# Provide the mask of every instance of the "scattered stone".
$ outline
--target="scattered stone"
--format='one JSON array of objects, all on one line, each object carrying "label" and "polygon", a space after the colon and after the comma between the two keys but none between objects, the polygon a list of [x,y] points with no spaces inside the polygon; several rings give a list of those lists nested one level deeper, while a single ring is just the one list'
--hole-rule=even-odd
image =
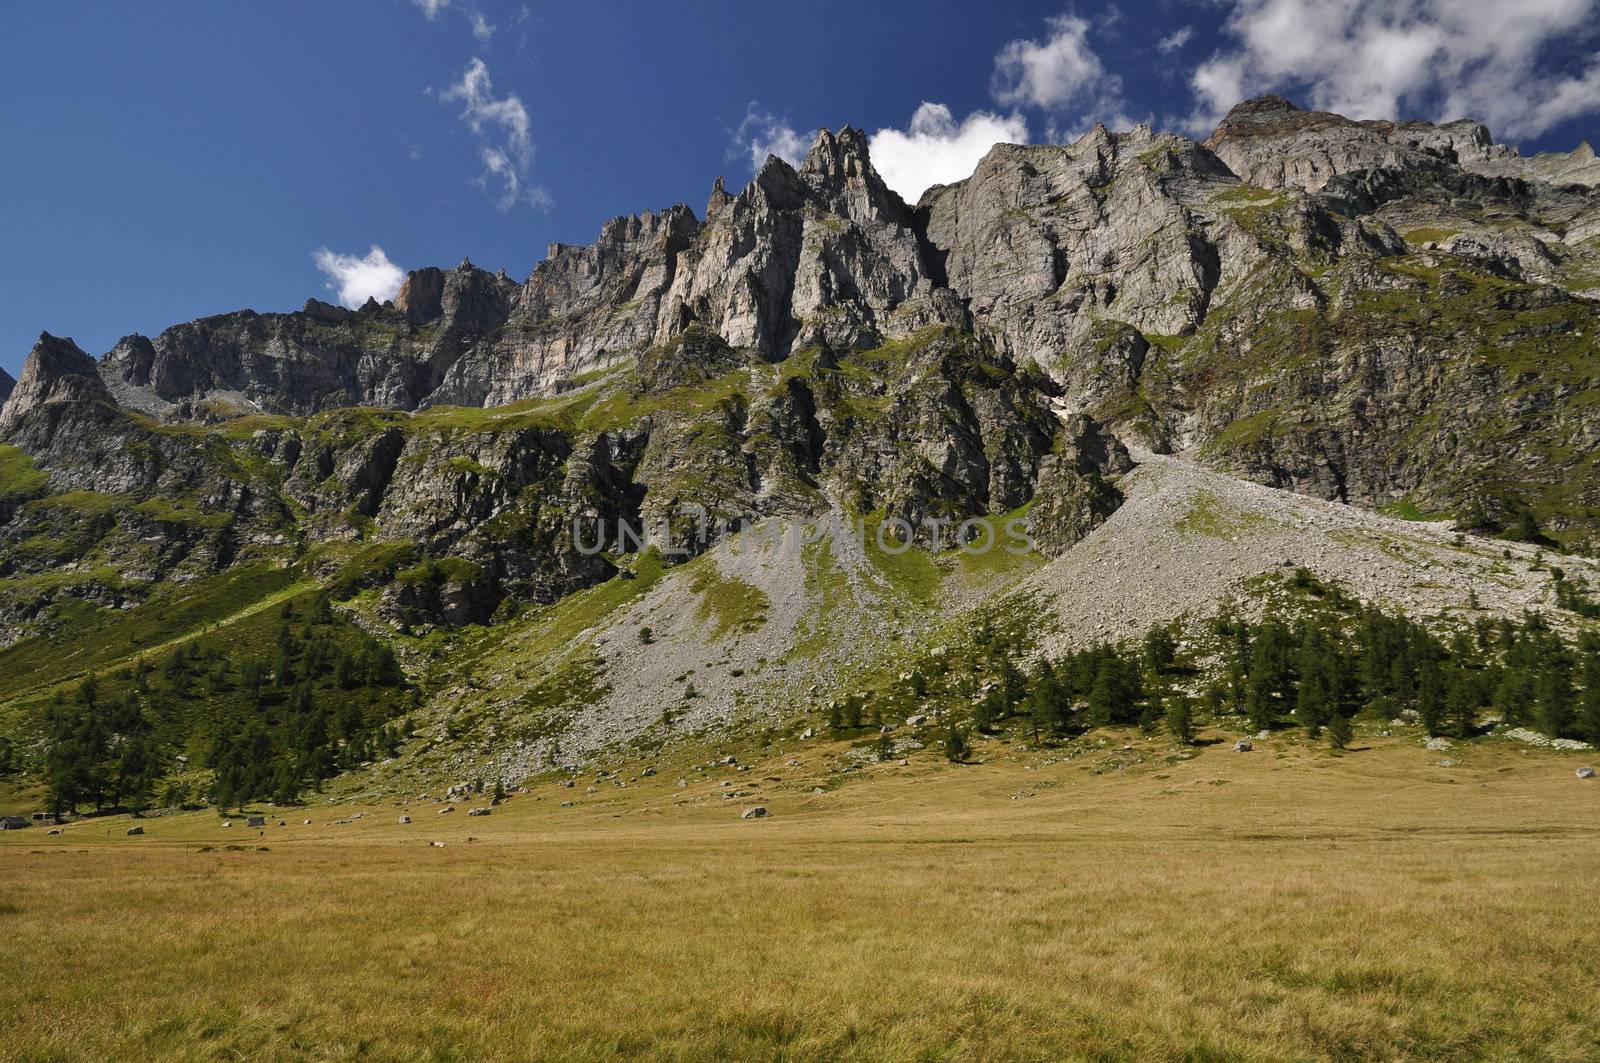
[{"label": "scattered stone", "polygon": [[1572,739],[1552,739],[1540,733],[1524,728],[1512,728],[1500,733],[1507,737],[1537,747],[1568,751],[1587,751],[1593,748],[1590,744]]},{"label": "scattered stone", "polygon": [[127,836],[137,836],[144,835],[145,831],[142,826],[134,826],[127,829]]},{"label": "scattered stone", "polygon": [[1584,766],[1577,769],[1575,773],[1577,778],[1582,779],[1587,779],[1594,778],[1596,774],[1595,768],[1591,766]]},{"label": "scattered stone", "polygon": [[741,814],[740,819],[749,819],[766,818],[769,814],[767,809],[763,806],[753,806],[744,810]]},{"label": "scattered stone", "polygon": [[1434,737],[1426,740],[1424,746],[1428,751],[1437,752],[1443,752],[1453,749],[1453,744],[1447,740],[1441,737]]},{"label": "scattered stone", "polygon": [[446,806],[439,810],[438,814],[444,814],[453,813],[456,809],[452,806]]},{"label": "scattered stone", "polygon": [[479,807],[468,810],[469,817],[489,816],[493,810],[487,807]]},{"label": "scattered stone", "polygon": [[1243,739],[1234,742],[1234,751],[1239,752],[1248,752],[1253,750],[1253,745],[1251,741]]},{"label": "scattered stone", "polygon": [[927,723],[928,717],[922,714],[919,714],[908,717],[904,724],[909,727],[920,727]]},{"label": "scattered stone", "polygon": [[47,830],[47,834],[52,836],[64,834],[62,828],[55,828],[48,831]]},{"label": "scattered stone", "polygon": [[398,818],[398,825],[409,825],[412,821],[410,816],[406,815],[403,815]]}]

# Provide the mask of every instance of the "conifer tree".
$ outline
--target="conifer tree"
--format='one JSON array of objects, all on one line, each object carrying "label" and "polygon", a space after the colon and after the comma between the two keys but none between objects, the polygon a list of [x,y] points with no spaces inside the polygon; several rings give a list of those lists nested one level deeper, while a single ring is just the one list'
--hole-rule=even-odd
[{"label": "conifer tree", "polygon": [[1349,717],[1341,713],[1336,712],[1330,718],[1327,725],[1329,740],[1332,747],[1339,750],[1343,750],[1347,748],[1352,738],[1353,732],[1352,722]]},{"label": "conifer tree", "polygon": [[1583,690],[1579,703],[1577,729],[1581,738],[1593,745],[1600,746],[1600,652],[1590,652],[1586,658],[1583,671]]},{"label": "conifer tree", "polygon": [[1574,697],[1569,669],[1566,661],[1559,655],[1551,654],[1545,661],[1535,683],[1535,691],[1540,731],[1552,738],[1563,737],[1570,728],[1573,718],[1573,705]]},{"label": "conifer tree", "polygon": [[1185,745],[1193,745],[1195,736],[1192,707],[1188,697],[1179,691],[1167,697],[1165,721],[1169,730],[1178,742]]}]

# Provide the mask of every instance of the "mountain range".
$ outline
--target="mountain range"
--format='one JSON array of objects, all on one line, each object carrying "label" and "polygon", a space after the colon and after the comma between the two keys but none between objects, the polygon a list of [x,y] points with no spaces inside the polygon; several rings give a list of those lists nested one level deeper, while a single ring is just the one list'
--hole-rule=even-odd
[{"label": "mountain range", "polygon": [[[173,639],[240,622],[296,589],[331,593],[354,624],[399,649],[432,730],[414,755],[447,774],[484,759],[520,773],[661,728],[665,702],[693,725],[786,711],[1003,601],[1064,641],[1208,611],[1285,558],[1421,609],[1453,607],[1490,581],[1507,616],[1554,600],[1547,579],[1490,570],[1542,547],[1584,554],[1600,529],[1600,165],[1591,149],[1523,158],[1477,123],[1359,122],[1266,97],[1239,104],[1208,139],[1097,127],[1069,145],[995,145],[969,178],[906,203],[879,178],[860,130],[822,131],[798,168],[773,156],[737,194],[717,180],[701,213],[683,205],[607,221],[592,246],[554,245],[523,284],[471,264],[411,271],[395,300],[349,309],[313,299],[294,313],[231,312],[124,339],[96,360],[68,339],[42,334],[15,382],[0,372],[0,639],[15,663],[45,642],[64,648],[2,691],[19,734],[54,689],[123,659],[100,652],[110,633],[177,610]],[[861,523],[860,540],[741,551],[754,526],[806,527],[840,517]],[[1033,543],[1023,554],[954,549],[1010,522]],[[633,533],[654,527],[684,546],[666,567]],[[1536,546],[1491,543],[1507,531]]]}]

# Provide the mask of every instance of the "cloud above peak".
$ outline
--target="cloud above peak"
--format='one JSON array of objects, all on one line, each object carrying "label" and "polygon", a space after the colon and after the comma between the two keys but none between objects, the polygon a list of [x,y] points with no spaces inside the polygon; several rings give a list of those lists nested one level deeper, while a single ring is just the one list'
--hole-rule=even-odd
[{"label": "cloud above peak", "polygon": [[1127,124],[1121,78],[1109,73],[1089,42],[1090,22],[1067,13],[1047,19],[1043,38],[1009,40],[994,56],[990,82],[990,97],[1009,113],[978,109],[958,121],[947,104],[922,101],[905,130],[881,129],[870,140],[873,161],[888,185],[913,203],[932,185],[952,183],[970,176],[983,156],[997,143],[1029,143],[1031,134],[1024,110],[1040,112],[1048,139],[1062,140],[1099,119]]},{"label": "cloud above peak", "polygon": [[312,251],[313,263],[328,277],[326,287],[335,293],[340,304],[353,309],[364,305],[369,297],[384,302],[394,299],[405,279],[405,272],[391,262],[382,248],[374,243],[366,256],[333,252],[325,246]]},{"label": "cloud above peak", "polygon": [[439,93],[440,102],[461,104],[461,118],[479,142],[479,153],[483,168],[475,183],[489,195],[499,210],[507,211],[522,201],[541,208],[549,205],[548,193],[530,182],[534,151],[529,113],[519,96],[510,93],[496,98],[488,65],[480,58],[473,58],[467,65],[459,81]]},{"label": "cloud above peak", "polygon": [[1004,115],[978,110],[958,123],[947,105],[925,101],[917,108],[906,130],[880,129],[869,140],[870,157],[884,181],[906,201],[914,204],[930,186],[956,182],[969,177],[985,154],[997,143],[1028,143],[1029,135],[1026,120],[1018,114]]},{"label": "cloud above peak", "polygon": [[747,154],[752,172],[759,171],[769,156],[774,155],[797,167],[809,149],[809,142],[785,120],[779,118],[753,100],[747,105],[746,115],[733,134],[734,149],[730,157]]},{"label": "cloud above peak", "polygon": [[1120,95],[1120,78],[1107,73],[1099,57],[1088,44],[1087,36],[1091,24],[1076,15],[1060,15],[1047,20],[1048,35],[1042,40],[1020,39],[1008,42],[995,57],[991,93],[996,102],[1009,106],[1031,106],[1044,110],[1055,111],[1108,94]]},{"label": "cloud above peak", "polygon": [[1356,118],[1476,118],[1511,137],[1536,137],[1561,122],[1600,110],[1600,59],[1591,58],[1581,74],[1555,73],[1544,60],[1549,52],[1595,26],[1600,0],[1517,0],[1513,3],[1455,0],[1232,0],[1224,27],[1229,42],[1196,70],[1191,79],[1197,104],[1188,124],[1194,132],[1207,132],[1238,100],[1269,91],[1294,93],[1310,105]]}]

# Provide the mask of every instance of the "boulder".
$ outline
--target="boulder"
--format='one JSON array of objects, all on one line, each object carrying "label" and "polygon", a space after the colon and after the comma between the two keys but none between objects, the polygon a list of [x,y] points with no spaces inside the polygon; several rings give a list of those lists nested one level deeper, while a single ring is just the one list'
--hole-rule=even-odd
[{"label": "boulder", "polygon": [[1580,779],[1587,779],[1594,778],[1596,774],[1596,770],[1591,766],[1583,766],[1576,770],[1576,777]]},{"label": "boulder", "polygon": [[136,836],[143,835],[145,832],[143,826],[134,826],[129,828],[126,832],[128,836]]},{"label": "boulder", "polygon": [[412,821],[410,816],[403,815],[398,818],[398,825],[409,825]]},{"label": "boulder", "polygon": [[740,819],[751,819],[766,818],[769,814],[767,809],[763,806],[753,806],[744,810],[741,814]]},{"label": "boulder", "polygon": [[1248,740],[1242,739],[1235,742],[1233,749],[1237,752],[1248,752],[1253,750],[1253,743]]}]

